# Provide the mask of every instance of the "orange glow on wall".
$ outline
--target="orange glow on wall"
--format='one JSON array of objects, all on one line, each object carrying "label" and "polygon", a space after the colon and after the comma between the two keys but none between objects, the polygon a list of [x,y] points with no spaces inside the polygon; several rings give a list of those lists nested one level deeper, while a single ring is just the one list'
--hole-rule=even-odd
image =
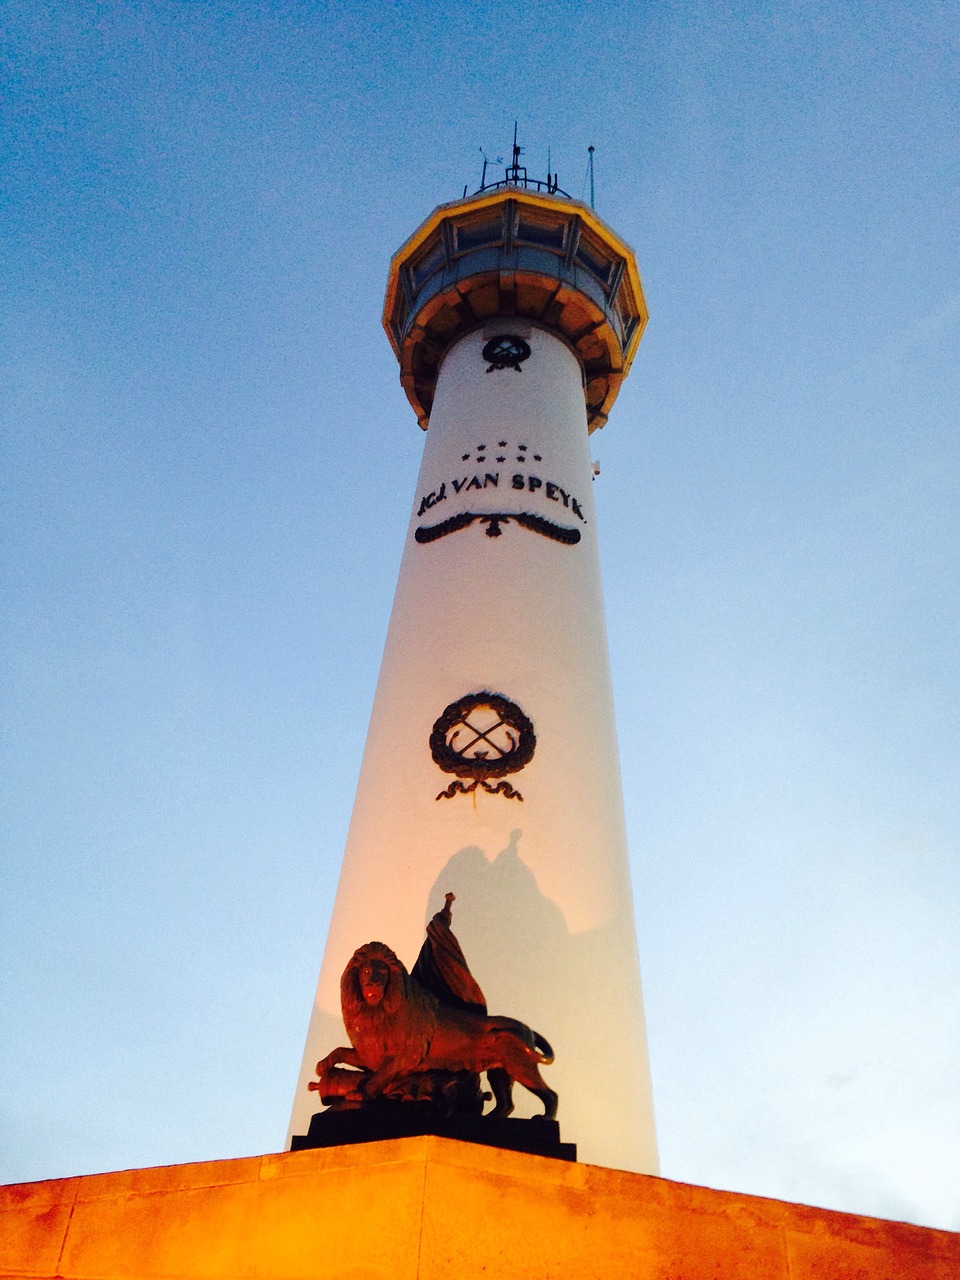
[{"label": "orange glow on wall", "polygon": [[960,1235],[671,1182],[655,1177],[575,1164],[432,1137],[99,1175],[0,1188],[0,1276],[42,1279],[237,1280],[506,1280],[551,1277],[629,1277],[643,1280],[941,1280],[960,1277]]}]

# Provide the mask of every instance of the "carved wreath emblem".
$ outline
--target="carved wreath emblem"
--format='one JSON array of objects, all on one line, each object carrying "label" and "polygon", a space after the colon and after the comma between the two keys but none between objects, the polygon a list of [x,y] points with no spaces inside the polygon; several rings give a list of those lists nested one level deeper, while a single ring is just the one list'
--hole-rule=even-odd
[{"label": "carved wreath emblem", "polygon": [[482,348],[482,359],[489,362],[487,372],[497,371],[512,368],[519,373],[521,363],[530,357],[531,351],[529,344],[522,338],[513,334],[503,334],[491,338]]},{"label": "carved wreath emblem", "polygon": [[[434,724],[429,743],[433,760],[445,772],[455,774],[457,779],[437,795],[437,800],[475,792],[479,787],[488,792],[522,800],[523,796],[505,781],[505,775],[520,771],[529,761],[535,752],[536,738],[532,722],[516,704],[499,694],[485,691],[463,697],[447,706]],[[491,778],[502,779],[494,785]]]}]

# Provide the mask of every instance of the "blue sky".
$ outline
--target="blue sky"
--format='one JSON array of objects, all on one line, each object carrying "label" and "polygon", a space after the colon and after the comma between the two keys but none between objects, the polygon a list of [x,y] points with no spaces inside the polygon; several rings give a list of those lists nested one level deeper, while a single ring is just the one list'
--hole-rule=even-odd
[{"label": "blue sky", "polygon": [[422,445],[379,322],[388,257],[430,210],[479,180],[480,150],[503,155],[517,118],[529,166],[545,171],[548,146],[564,188],[583,194],[588,143],[597,146],[597,210],[636,248],[652,320],[609,426],[593,440],[610,638],[663,1173],[682,1180],[960,1229],[960,742],[958,670],[958,43],[957,5],[925,4],[72,4],[3,6],[2,342],[2,991],[0,1179],[9,1181],[277,1150],[284,1137]]}]

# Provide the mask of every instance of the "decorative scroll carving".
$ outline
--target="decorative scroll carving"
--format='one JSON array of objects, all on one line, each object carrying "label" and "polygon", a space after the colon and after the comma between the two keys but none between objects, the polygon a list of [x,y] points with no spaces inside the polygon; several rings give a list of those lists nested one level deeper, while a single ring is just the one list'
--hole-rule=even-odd
[{"label": "decorative scroll carving", "polygon": [[502,534],[501,525],[512,521],[532,531],[566,545],[575,545],[582,539],[579,529],[559,525],[543,517],[530,513],[503,512],[489,513],[462,512],[432,526],[419,526],[414,535],[417,542],[423,544],[429,543],[447,535],[462,530],[477,520],[487,525],[485,532],[487,536],[496,537]]},{"label": "decorative scroll carving", "polygon": [[538,1069],[554,1060],[553,1050],[542,1036],[514,1018],[488,1016],[484,995],[471,974],[451,926],[453,893],[447,893],[444,908],[433,917],[412,974],[408,972],[392,950],[383,943],[369,942],[354,953],[341,978],[341,1007],[351,1046],[337,1048],[317,1063],[317,1079],[307,1086],[320,1094],[322,1103],[338,1109],[381,1107],[416,1107],[445,1115],[480,1114],[491,1093],[481,1090],[480,1075],[485,1071],[495,1104],[490,1116],[505,1117],[513,1111],[513,1083],[520,1083],[543,1101],[545,1118],[555,1118],[558,1095],[546,1085]]},{"label": "decorative scroll carving", "polygon": [[511,786],[505,779],[493,785],[482,779],[476,779],[468,785],[458,778],[437,795],[436,799],[451,798],[458,794],[470,794],[480,788],[493,795],[502,794],[506,797],[523,801],[523,795]]}]

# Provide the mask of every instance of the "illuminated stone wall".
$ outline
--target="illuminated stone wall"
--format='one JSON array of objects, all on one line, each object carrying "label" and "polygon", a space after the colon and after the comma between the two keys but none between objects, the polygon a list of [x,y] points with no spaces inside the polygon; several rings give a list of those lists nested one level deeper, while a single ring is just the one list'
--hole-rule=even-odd
[{"label": "illuminated stone wall", "polygon": [[431,1138],[107,1174],[0,1188],[0,1277],[39,1280],[201,1280],[533,1280],[627,1277],[639,1280],[952,1280],[960,1276],[960,1235],[669,1182],[655,1178]]}]

